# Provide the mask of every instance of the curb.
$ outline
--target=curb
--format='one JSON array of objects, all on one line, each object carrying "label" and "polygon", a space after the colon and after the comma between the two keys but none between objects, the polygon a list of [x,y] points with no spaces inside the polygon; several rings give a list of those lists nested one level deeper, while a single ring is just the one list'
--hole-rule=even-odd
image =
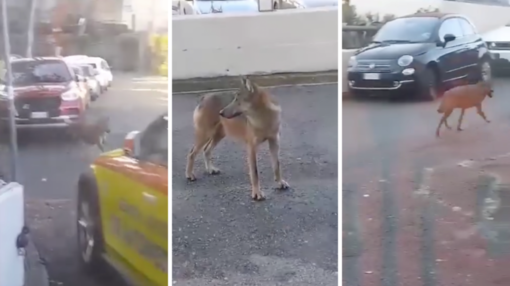
[{"label": "curb", "polygon": [[[314,73],[284,73],[265,75],[249,75],[250,78],[259,85],[263,87],[283,85],[315,84],[322,83],[338,83],[338,71],[326,71],[326,72]],[[205,78],[198,78],[178,80],[172,80],[173,92],[187,92],[200,91],[237,88],[239,85],[239,76],[221,76],[223,77]]]},{"label": "curb", "polygon": [[49,286],[49,278],[46,267],[44,261],[40,255],[31,238],[26,249],[25,260],[25,282],[24,286]]}]

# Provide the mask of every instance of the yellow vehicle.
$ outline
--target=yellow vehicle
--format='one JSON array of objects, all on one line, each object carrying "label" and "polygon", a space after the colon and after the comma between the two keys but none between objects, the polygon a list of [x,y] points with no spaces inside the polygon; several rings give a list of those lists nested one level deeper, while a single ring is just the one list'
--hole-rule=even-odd
[{"label": "yellow vehicle", "polygon": [[88,171],[80,175],[78,183],[77,218],[78,245],[80,252],[80,262],[84,268],[94,274],[104,273],[105,266],[118,272],[130,285],[149,286],[168,286],[167,262],[168,220],[168,118],[166,113],[157,118],[141,132],[134,131],[128,134],[125,140],[124,148],[104,153],[95,160]]}]

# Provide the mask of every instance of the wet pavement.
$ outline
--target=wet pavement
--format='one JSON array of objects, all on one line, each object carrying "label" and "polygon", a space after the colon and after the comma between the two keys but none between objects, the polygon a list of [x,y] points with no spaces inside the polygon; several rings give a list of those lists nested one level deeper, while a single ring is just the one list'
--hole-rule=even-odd
[{"label": "wet pavement", "polygon": [[[99,154],[98,149],[68,140],[61,132],[48,130],[43,131],[21,132],[20,137],[19,159],[20,163],[21,181],[24,185],[27,199],[26,210],[28,224],[31,228],[34,241],[47,265],[51,281],[50,285],[77,286],[118,286],[116,279],[97,281],[84,274],[78,267],[74,218],[75,220],[75,207],[76,185],[79,174],[86,169],[95,156]],[[153,119],[167,109],[167,79],[116,75],[112,88],[93,103],[88,115],[92,118],[100,114],[109,116],[112,133],[108,139],[107,150],[120,147],[127,132],[143,128]],[[0,151],[5,164],[1,167],[6,171],[9,157],[5,145]]]},{"label": "wet pavement", "polygon": [[455,131],[459,112],[454,112],[449,121],[454,130],[443,130],[440,138],[435,138],[435,132],[440,116],[436,111],[439,102],[392,102],[384,100],[343,101],[343,182],[342,191],[344,202],[343,236],[344,240],[343,260],[344,286],[407,286],[411,285],[436,286],[450,285],[467,286],[485,286],[510,285],[510,274],[506,269],[510,260],[510,111],[510,99],[507,95],[510,85],[507,79],[496,79],[494,87],[494,98],[488,98],[483,104],[485,114],[492,122],[487,124],[472,109],[467,112],[463,123],[464,131]]},{"label": "wet pavement", "polygon": [[192,286],[217,285],[289,285],[303,286],[316,285],[330,286],[337,285],[338,199],[338,144],[337,139],[338,99],[337,84],[309,87],[285,87],[269,89],[283,107],[281,158],[283,175],[290,184],[292,189],[282,192],[275,189],[267,146],[261,146],[258,156],[258,168],[260,173],[261,187],[268,199],[262,202],[253,202],[250,197],[250,187],[244,147],[230,139],[224,139],[213,152],[215,163],[223,172],[217,176],[207,176],[200,155],[195,166],[196,182],[187,183],[184,172],[186,156],[192,145],[193,136],[192,113],[197,101],[197,95],[173,95],[173,242],[173,273],[174,285]]}]

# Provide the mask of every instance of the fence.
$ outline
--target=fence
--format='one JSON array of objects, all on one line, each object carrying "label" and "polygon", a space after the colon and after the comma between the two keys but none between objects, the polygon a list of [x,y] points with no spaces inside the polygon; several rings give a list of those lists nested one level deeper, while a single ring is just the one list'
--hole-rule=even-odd
[{"label": "fence", "polygon": [[375,34],[379,30],[380,26],[348,26],[346,25],[342,27],[342,49],[355,49],[363,47],[369,44]]}]

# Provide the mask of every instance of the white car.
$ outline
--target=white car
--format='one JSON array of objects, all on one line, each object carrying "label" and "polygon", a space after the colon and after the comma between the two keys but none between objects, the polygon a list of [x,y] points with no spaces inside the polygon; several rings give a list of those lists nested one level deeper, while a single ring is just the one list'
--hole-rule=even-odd
[{"label": "white car", "polygon": [[107,90],[111,85],[113,80],[113,76],[110,67],[107,62],[103,58],[97,57],[91,57],[80,55],[69,56],[65,57],[65,60],[73,64],[86,64],[91,66],[99,73],[96,77],[98,80],[100,85],[103,92]]},{"label": "white car", "polygon": [[491,65],[494,71],[499,72],[506,71],[510,71],[510,24],[507,25],[488,32],[482,35],[483,40],[487,43],[492,59]]}]

